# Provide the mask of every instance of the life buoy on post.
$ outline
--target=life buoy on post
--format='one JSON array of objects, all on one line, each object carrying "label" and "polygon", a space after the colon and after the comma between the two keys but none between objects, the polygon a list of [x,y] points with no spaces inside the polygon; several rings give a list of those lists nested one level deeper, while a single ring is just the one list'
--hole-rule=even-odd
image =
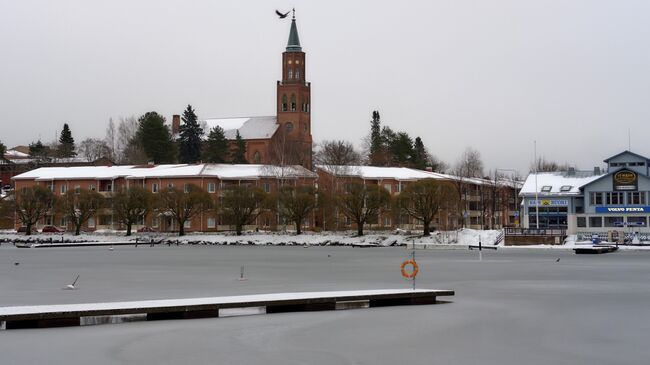
[{"label": "life buoy on post", "polygon": [[[408,279],[412,279],[415,278],[419,271],[419,267],[415,260],[410,259],[405,261],[401,264],[401,272],[402,276]],[[412,271],[407,271],[406,267],[410,265],[411,267],[412,265]]]}]

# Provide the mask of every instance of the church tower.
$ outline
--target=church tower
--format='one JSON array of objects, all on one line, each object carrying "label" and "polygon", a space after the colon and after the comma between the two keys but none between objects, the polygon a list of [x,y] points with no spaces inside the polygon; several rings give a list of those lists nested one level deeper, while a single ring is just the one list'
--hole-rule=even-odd
[{"label": "church tower", "polygon": [[301,47],[296,24],[295,10],[292,19],[289,37],[286,49],[282,54],[282,80],[277,82],[277,121],[279,125],[278,132],[279,136],[287,145],[291,145],[290,154],[295,163],[300,164],[311,170],[312,166],[312,143],[310,113],[311,109],[310,88],[310,83],[306,81],[305,55]]}]

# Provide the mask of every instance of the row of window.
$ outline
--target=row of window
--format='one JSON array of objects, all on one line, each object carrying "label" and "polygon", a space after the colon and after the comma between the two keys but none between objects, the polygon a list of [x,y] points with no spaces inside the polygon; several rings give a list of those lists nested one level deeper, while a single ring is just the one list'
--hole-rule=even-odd
[{"label": "row of window", "polygon": [[627,166],[631,167],[640,166],[645,166],[645,162],[629,162],[627,163],[623,162],[617,163],[613,162],[609,164],[611,168],[612,167],[623,167]]},{"label": "row of window", "polygon": [[[560,187],[560,191],[563,192],[569,192],[574,187],[570,185],[564,185]],[[548,185],[545,185],[541,187],[541,192],[547,192],[547,193],[552,191],[552,186]]]},{"label": "row of window", "polygon": [[[287,95],[283,95],[282,99],[281,108],[282,111],[296,111],[297,105],[296,97],[295,94],[291,94],[291,101],[289,105]],[[310,108],[308,99],[307,101],[306,99],[301,105],[301,111],[304,112],[309,112],[309,108]]]},{"label": "row of window", "polygon": [[609,227],[615,227],[622,228],[626,220],[628,226],[644,227],[648,227],[647,217],[643,216],[626,216],[628,217],[620,216],[591,216],[589,217],[577,217],[577,227],[582,228],[586,228],[588,223],[588,227],[594,228]]},{"label": "row of window", "polygon": [[288,71],[288,79],[294,79],[299,80],[300,78],[300,69],[298,68],[295,69],[295,73],[294,70],[291,68],[289,68]]},{"label": "row of window", "polygon": [[593,205],[646,205],[647,201],[647,196],[646,192],[640,192],[637,191],[633,192],[590,192],[590,204]]}]

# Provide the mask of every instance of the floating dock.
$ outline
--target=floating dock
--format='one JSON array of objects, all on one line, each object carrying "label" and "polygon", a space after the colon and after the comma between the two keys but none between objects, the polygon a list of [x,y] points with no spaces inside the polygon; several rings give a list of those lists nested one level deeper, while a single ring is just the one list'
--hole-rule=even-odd
[{"label": "floating dock", "polygon": [[383,290],[369,290],[322,292],[284,293],[218,297],[156,300],[119,302],[26,306],[0,307],[0,330],[16,329],[78,326],[173,319],[215,318],[240,314],[255,314],[312,311],[409,305],[435,304],[437,296],[452,296],[456,293],[452,290],[406,289],[387,289]]},{"label": "floating dock", "polygon": [[608,245],[595,245],[591,246],[575,248],[573,249],[576,254],[600,254],[613,252],[618,250],[618,246]]}]

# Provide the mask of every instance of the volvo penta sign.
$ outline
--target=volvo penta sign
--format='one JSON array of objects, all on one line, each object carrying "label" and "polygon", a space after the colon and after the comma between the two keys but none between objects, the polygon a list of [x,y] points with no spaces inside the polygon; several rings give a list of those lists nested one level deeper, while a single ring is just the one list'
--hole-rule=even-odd
[{"label": "volvo penta sign", "polygon": [[528,205],[532,207],[539,206],[541,207],[546,206],[568,206],[568,200],[566,199],[541,199],[537,200],[533,199],[528,201]]},{"label": "volvo penta sign", "polygon": [[650,206],[622,206],[620,207],[596,207],[596,213],[650,213]]},{"label": "volvo penta sign", "polygon": [[629,170],[622,170],[617,172],[613,176],[613,187],[615,191],[633,191],[638,190],[638,177],[636,172]]}]

